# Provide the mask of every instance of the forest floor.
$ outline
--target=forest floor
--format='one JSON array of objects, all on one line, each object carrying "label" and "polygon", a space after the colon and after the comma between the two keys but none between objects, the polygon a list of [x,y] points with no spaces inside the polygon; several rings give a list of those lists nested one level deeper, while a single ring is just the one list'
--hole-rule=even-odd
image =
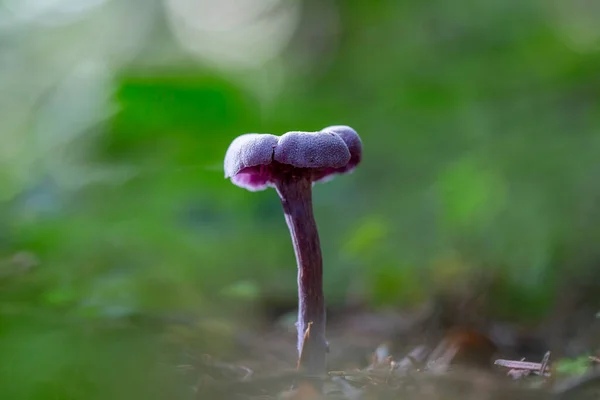
[{"label": "forest floor", "polygon": [[489,326],[482,330],[466,327],[440,328],[427,323],[421,316],[388,312],[349,312],[331,320],[328,325],[328,338],[330,345],[327,374],[320,376],[307,375],[296,369],[296,334],[292,324],[275,323],[261,329],[250,330],[238,329],[235,335],[235,351],[225,356],[190,350],[186,353],[186,361],[177,366],[190,388],[190,398],[256,400],[281,399],[296,400],[339,399],[364,400],[380,399],[600,399],[600,355],[590,348],[580,351],[575,358],[562,351],[556,357],[550,348],[545,348],[547,340],[542,334],[531,334],[525,338],[519,337],[518,328],[503,326]]}]

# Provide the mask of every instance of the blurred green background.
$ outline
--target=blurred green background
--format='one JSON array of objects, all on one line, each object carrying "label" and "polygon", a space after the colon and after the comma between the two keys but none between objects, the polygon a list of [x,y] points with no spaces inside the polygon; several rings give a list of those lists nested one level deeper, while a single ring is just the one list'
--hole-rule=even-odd
[{"label": "blurred green background", "polygon": [[296,302],[296,269],[292,246],[275,191],[250,193],[225,181],[221,164],[231,139],[245,132],[285,133],[290,130],[317,130],[336,123],[354,126],[364,141],[364,160],[354,173],[314,187],[314,204],[324,255],[326,297],[331,306],[358,298],[374,307],[402,307],[418,304],[439,286],[455,284],[477,267],[498,275],[499,316],[542,315],[551,305],[558,282],[596,264],[600,255],[600,106],[600,3],[582,1],[435,1],[127,0],[4,0],[0,2],[0,397],[8,399],[102,399],[161,398],[177,389],[166,367],[155,367],[162,337],[152,329],[121,324],[122,319],[137,315],[192,315],[206,319],[243,314],[267,297]]}]

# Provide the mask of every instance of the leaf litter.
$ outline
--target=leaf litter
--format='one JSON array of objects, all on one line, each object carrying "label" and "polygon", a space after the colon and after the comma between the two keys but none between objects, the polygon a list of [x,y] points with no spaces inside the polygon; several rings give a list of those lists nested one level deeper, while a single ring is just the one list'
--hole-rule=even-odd
[{"label": "leaf litter", "polygon": [[386,341],[372,350],[367,366],[361,368],[353,367],[331,371],[322,375],[309,375],[296,368],[280,368],[285,362],[271,368],[263,366],[261,373],[243,362],[226,362],[205,354],[195,358],[195,363],[178,365],[182,373],[195,375],[191,390],[193,399],[286,400],[323,400],[328,399],[351,400],[400,399],[471,399],[475,400],[518,399],[600,399],[600,371],[597,355],[589,356],[589,368],[585,373],[571,376],[558,373],[549,350],[539,362],[525,360],[495,359],[488,368],[476,368],[455,363],[455,357],[462,349],[449,347],[440,353],[433,351],[442,344],[432,347],[424,343],[416,345],[400,358],[394,358]]}]

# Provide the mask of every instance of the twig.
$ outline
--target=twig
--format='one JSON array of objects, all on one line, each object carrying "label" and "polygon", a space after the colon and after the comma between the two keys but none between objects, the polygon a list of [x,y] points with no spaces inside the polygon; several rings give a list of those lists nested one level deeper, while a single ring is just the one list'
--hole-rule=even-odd
[{"label": "twig", "polygon": [[[494,362],[495,366],[496,365],[514,370],[534,372],[542,375],[543,370],[543,376],[550,376],[550,369],[547,364],[531,362],[499,359]],[[544,369],[541,368],[544,367]]]},{"label": "twig", "polygon": [[541,375],[545,375],[545,371],[550,369],[549,366],[550,355],[551,355],[550,351],[547,351],[544,356],[540,365],[540,369],[538,370],[538,374]]},{"label": "twig", "polygon": [[297,365],[297,369],[300,370],[304,364],[304,359],[305,361],[307,348],[309,345],[310,337],[310,333],[313,322],[308,322],[304,335],[301,349]]}]

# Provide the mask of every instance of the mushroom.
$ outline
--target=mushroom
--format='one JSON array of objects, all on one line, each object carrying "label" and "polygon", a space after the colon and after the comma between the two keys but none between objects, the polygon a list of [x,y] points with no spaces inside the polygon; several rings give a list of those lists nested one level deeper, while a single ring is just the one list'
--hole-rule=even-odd
[{"label": "mushroom", "polygon": [[298,334],[299,367],[316,374],[326,372],[326,355],[328,346],[325,335],[326,314],[322,279],[322,257],[317,227],[314,219],[312,203],[312,187],[315,182],[323,182],[335,175],[351,172],[361,161],[362,151],[362,142],[355,130],[347,126],[337,125],[315,132],[292,131],[280,136],[268,134],[244,134],[233,140],[226,153],[224,163],[225,177],[230,179],[236,185],[251,191],[263,190],[273,186],[279,195],[291,236],[298,267],[298,293],[299,299],[297,329]]}]

